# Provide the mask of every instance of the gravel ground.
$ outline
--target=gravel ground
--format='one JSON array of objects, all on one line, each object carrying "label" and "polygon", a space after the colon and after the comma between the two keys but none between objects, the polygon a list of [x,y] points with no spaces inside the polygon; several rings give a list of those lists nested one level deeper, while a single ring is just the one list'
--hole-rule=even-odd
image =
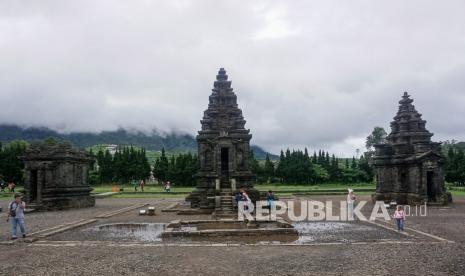
[{"label": "gravel ground", "polygon": [[106,246],[90,247],[85,246],[67,247],[44,247],[32,244],[9,249],[9,259],[22,261],[11,262],[4,259],[0,261],[1,273],[5,275],[197,275],[465,275],[465,248],[461,245],[404,244],[398,245],[389,244],[367,245],[337,245],[315,246],[257,246],[223,247],[123,247]]},{"label": "gravel ground", "polygon": [[[454,243],[441,242],[412,231],[407,231],[413,238],[403,237],[394,232],[380,227],[358,222],[342,227],[329,225],[329,232],[319,226],[310,229],[323,243],[310,242],[310,245],[298,246],[267,245],[219,247],[211,246],[178,246],[172,247],[151,243],[131,244],[108,242],[93,244],[85,241],[67,244],[56,240],[75,240],[80,230],[88,226],[51,237],[49,241],[43,241],[30,244],[20,243],[10,246],[0,244],[0,252],[8,252],[9,258],[0,258],[0,275],[251,275],[394,275],[465,275],[465,198],[456,198],[455,203],[445,208],[428,208],[427,217],[408,217],[406,226],[456,242]],[[95,209],[90,209],[28,214],[28,226],[36,231],[45,227],[85,218],[90,218],[100,213],[150,201],[149,199],[99,199]],[[173,213],[159,213],[153,217],[143,217],[135,215],[135,210],[106,219],[102,219],[92,226],[108,223],[129,222],[168,222],[175,219],[205,219],[209,216],[177,216]],[[158,210],[171,204],[173,200],[152,200],[151,204],[155,205]],[[309,198],[315,200],[343,200],[344,197],[330,197],[320,196]],[[344,243],[345,237],[353,237],[352,241],[364,241],[368,243]],[[0,227],[2,233],[10,230],[2,223]],[[384,243],[385,240],[402,242],[400,243]],[[343,243],[324,243],[342,240]],[[360,200],[369,198],[360,196]]]}]

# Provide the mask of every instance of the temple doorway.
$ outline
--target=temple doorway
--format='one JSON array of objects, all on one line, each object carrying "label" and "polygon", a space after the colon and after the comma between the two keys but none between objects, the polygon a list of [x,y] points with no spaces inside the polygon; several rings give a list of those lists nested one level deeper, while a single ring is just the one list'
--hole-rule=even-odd
[{"label": "temple doorway", "polygon": [[428,171],[427,174],[427,192],[428,200],[435,201],[435,197],[434,182],[434,172],[432,171]]},{"label": "temple doorway", "polygon": [[227,176],[229,172],[229,148],[225,147],[226,148],[221,148],[221,174]]},{"label": "temple doorway", "polygon": [[37,198],[37,194],[38,178],[38,171],[36,170],[31,170],[30,175],[30,196],[30,202],[36,202]]}]

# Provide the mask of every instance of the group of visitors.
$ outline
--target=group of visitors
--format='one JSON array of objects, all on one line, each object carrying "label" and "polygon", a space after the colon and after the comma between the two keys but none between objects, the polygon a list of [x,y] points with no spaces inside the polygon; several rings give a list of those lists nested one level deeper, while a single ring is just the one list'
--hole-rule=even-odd
[{"label": "group of visitors", "polygon": [[[244,210],[246,210],[251,206],[249,205],[253,204],[249,196],[245,190],[246,189],[241,188],[235,195],[234,197],[236,205],[237,207],[239,204],[239,202],[244,202]],[[271,209],[273,205],[275,198],[274,194],[270,189],[267,193],[266,197],[267,205],[267,209]]]},{"label": "group of visitors", "polygon": [[138,191],[138,187],[140,188],[143,193],[144,191],[144,189],[145,183],[143,179],[138,182],[136,180],[132,180],[131,182],[134,188],[134,191]]},{"label": "group of visitors", "polygon": [[5,189],[8,188],[8,191],[12,193],[16,192],[15,191],[16,184],[15,183],[11,181],[12,182],[7,183],[2,179],[0,179],[0,192],[6,192]]},{"label": "group of visitors", "polygon": [[[139,188],[140,190],[140,191],[144,192],[145,182],[143,179],[139,181],[133,180],[132,179],[131,183],[134,188],[134,191],[138,191]],[[171,192],[171,185],[170,181],[165,181],[167,182],[162,182],[163,188],[165,192]]]}]

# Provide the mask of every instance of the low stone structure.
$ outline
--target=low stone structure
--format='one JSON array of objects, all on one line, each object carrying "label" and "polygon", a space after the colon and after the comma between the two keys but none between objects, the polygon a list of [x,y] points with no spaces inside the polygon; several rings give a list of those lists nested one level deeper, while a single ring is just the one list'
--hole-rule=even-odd
[{"label": "low stone structure", "polygon": [[88,175],[91,161],[93,161],[93,157],[86,152],[73,149],[70,144],[65,143],[45,142],[32,144],[21,158],[25,165],[25,200],[28,205],[36,209],[64,209],[73,208],[90,207],[95,205],[95,200],[90,194],[92,189],[88,182]]},{"label": "low stone structure", "polygon": [[444,168],[445,158],[441,152],[441,148],[440,143],[432,142],[430,138],[434,135],[425,128],[426,122],[416,110],[409,95],[405,92],[400,103],[398,112],[391,124],[391,132],[386,139],[386,143],[375,145],[376,152],[373,160],[373,164],[376,171],[376,193],[372,195],[372,200],[395,201],[399,204],[412,204],[434,203],[445,204],[451,201],[451,195],[446,190],[444,183]]},{"label": "low stone structure", "polygon": [[193,208],[207,209],[225,212],[232,211],[232,195],[238,188],[244,188],[253,201],[259,198],[258,190],[253,189],[252,182],[254,176],[249,168],[250,146],[251,135],[249,130],[245,128],[245,122],[241,109],[238,108],[237,99],[225,70],[220,68],[209,99],[208,109],[204,112],[204,116],[201,122],[202,127],[197,136],[198,152],[200,163],[200,168],[196,176],[197,180],[197,187],[187,198]]}]

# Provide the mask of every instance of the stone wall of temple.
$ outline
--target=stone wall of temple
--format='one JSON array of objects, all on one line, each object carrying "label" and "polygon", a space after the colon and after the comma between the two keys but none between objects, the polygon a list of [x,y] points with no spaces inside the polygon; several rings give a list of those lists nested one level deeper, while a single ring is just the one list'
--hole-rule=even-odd
[{"label": "stone wall of temple", "polygon": [[94,158],[85,152],[76,150],[67,144],[57,143],[53,144],[47,143],[37,143],[32,145],[21,158],[25,164],[25,201],[31,206],[37,209],[61,209],[90,207],[95,205],[95,199],[89,194],[92,190],[88,182],[88,176],[90,168],[90,163]]}]

